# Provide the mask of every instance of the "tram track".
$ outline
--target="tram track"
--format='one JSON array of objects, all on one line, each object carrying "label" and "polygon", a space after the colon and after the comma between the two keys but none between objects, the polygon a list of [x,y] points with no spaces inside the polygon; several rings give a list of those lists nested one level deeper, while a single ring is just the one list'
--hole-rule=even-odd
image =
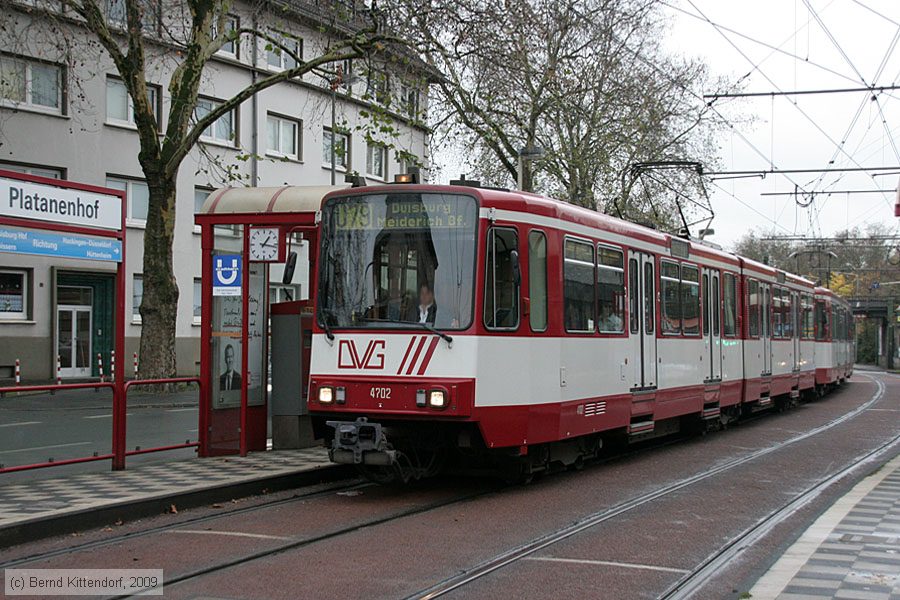
[{"label": "tram track", "polygon": [[[465,571],[406,597],[406,600],[430,600],[460,589],[499,570],[519,562],[535,553],[619,516],[696,484],[739,467],[834,428],[855,418],[879,402],[884,395],[886,386],[880,379],[866,375],[877,387],[870,399],[849,412],[803,433],[712,467],[705,471],[682,479],[582,518],[571,524],[512,549],[496,555]],[[683,584],[674,586],[668,593],[674,594],[694,581],[698,582],[707,581],[714,573],[720,560],[731,552],[738,552],[747,544],[742,544],[740,535],[683,578]],[[858,466],[860,460],[867,461],[878,455],[900,441],[899,435],[888,442],[854,461],[846,470],[851,470]],[[757,529],[760,537],[778,523],[766,527],[764,519],[744,532],[748,539]],[[812,487],[821,490],[828,486],[831,476]],[[772,514],[780,514],[793,505],[793,501]],[[812,488],[800,495],[812,494]],[[690,594],[670,597],[684,598]],[[814,496],[810,496],[807,501],[811,501]]]},{"label": "tram track", "polygon": [[[569,526],[499,555],[469,570],[427,589],[414,594],[408,598],[433,598],[449,593],[553,544],[615,517],[716,475],[720,474],[828,430],[861,414],[882,398],[886,386],[877,379],[869,377],[878,386],[871,399],[851,411],[806,432],[713,467],[709,470],[678,481],[666,487],[634,498],[584,518]],[[341,527],[312,537],[294,540],[268,549],[248,554],[171,577],[166,582],[167,586],[183,583],[272,556],[305,547],[395,521],[484,497],[502,490],[505,486],[500,485],[458,496],[433,502],[345,527]],[[0,564],[0,569],[36,563],[47,559],[105,547],[139,538],[238,515],[257,513],[270,508],[326,497],[340,492],[373,488],[376,484],[355,480],[353,482],[224,512],[219,512],[147,529],[24,557]],[[593,467],[627,459],[632,456],[680,442],[682,436],[675,436],[654,444],[619,453],[591,462]]]}]

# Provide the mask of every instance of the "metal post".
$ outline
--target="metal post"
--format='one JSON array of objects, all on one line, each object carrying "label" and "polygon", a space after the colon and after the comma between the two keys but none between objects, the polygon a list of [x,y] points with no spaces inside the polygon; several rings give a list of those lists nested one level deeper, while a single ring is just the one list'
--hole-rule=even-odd
[{"label": "metal post", "polygon": [[[127,434],[126,399],[124,369],[124,361],[119,361],[113,389],[112,457],[112,470],[124,470],[126,461],[126,442]],[[116,305],[114,333],[114,350],[121,356],[125,356],[125,314],[126,306],[125,302],[126,286],[126,250],[127,246],[125,237],[126,199],[123,191],[121,198],[122,202],[122,217],[119,237],[122,250],[116,273]]]},{"label": "metal post", "polygon": [[101,383],[105,381],[104,371],[103,367],[102,354],[97,352],[98,369]]},{"label": "metal post", "polygon": [[16,386],[20,386],[21,382],[20,361],[21,360],[17,358],[15,361],[15,384]]},{"label": "metal post", "polygon": [[133,371],[134,379],[138,379],[138,353],[134,351],[133,356]]},{"label": "metal post", "polygon": [[331,186],[334,186],[336,182],[335,148],[336,140],[335,130],[336,126],[336,87],[334,82],[332,82],[331,107],[331,129],[330,133],[331,137],[330,148],[330,158],[331,162],[330,177]]},{"label": "metal post", "polygon": [[523,191],[524,179],[523,166],[524,168],[524,160],[521,151],[518,156],[517,190]]},{"label": "metal post", "polygon": [[247,429],[248,425],[248,394],[249,380],[248,358],[249,354],[248,341],[249,303],[249,274],[250,268],[249,259],[249,227],[245,224],[243,228],[242,284],[241,342],[241,373],[240,424],[239,438],[240,442],[240,456],[246,456],[248,451]]}]

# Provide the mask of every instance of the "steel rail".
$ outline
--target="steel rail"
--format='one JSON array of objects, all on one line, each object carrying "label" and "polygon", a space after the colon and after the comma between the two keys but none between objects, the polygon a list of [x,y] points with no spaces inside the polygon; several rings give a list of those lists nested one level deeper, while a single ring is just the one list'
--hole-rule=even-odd
[{"label": "steel rail", "polygon": [[857,458],[854,462],[836,473],[824,478],[792,500],[743,531],[693,569],[659,596],[661,599],[680,600],[693,597],[697,592],[717,575],[733,560],[801,508],[819,497],[828,487],[873,461],[900,443],[900,433],[887,442]]},{"label": "steel rail", "polygon": [[798,435],[732,460],[648,493],[636,497],[583,518],[570,525],[489,559],[470,569],[407,597],[407,600],[428,600],[445,595],[496,571],[519,561],[541,550],[651,502],[670,495],[694,484],[729,471],[840,425],[858,416],[882,398],[885,387],[879,380],[872,378],[876,385],[876,391],[870,399],[853,410],[824,424]]},{"label": "steel rail", "polygon": [[105,538],[11,560],[0,564],[0,569],[12,568],[56,557],[70,555],[82,551],[95,549],[118,544],[122,542],[172,530],[188,525],[194,525],[232,516],[257,512],[265,509],[328,496],[338,492],[369,488],[376,484],[354,480],[350,483],[330,486],[325,489],[318,490],[269,501],[258,504],[182,520],[175,523],[171,523],[138,531],[130,532]]}]

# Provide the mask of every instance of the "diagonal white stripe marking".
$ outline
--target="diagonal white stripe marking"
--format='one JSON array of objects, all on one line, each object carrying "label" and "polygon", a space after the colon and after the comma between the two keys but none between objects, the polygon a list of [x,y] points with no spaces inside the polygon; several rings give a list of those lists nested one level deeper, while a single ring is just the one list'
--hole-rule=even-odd
[{"label": "diagonal white stripe marking", "polygon": [[687,574],[688,570],[651,565],[610,561],[582,559],[575,559],[551,557],[537,557],[533,556],[525,558],[528,560],[580,564],[603,566],[609,566],[634,569],[639,569],[657,571],[670,573]]},{"label": "diagonal white stripe marking", "polygon": [[250,538],[289,541],[293,539],[289,537],[260,534],[224,531],[206,530],[186,530],[173,530],[168,533],[207,535],[215,535]]},{"label": "diagonal white stripe marking", "polygon": [[0,424],[0,428],[11,427],[30,425],[40,424],[42,422],[32,421],[27,422],[19,422],[4,424]]}]

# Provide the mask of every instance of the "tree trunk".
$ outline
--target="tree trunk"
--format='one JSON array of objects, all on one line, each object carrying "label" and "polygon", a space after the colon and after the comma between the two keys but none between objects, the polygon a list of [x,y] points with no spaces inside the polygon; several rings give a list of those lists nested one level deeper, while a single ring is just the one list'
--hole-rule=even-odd
[{"label": "tree trunk", "polygon": [[173,251],[177,172],[169,177],[148,175],[147,180],[150,195],[148,215],[144,235],[143,274],[144,289],[140,309],[142,328],[140,346],[140,373],[142,378],[163,378],[176,376],[176,361],[175,340],[178,297],[179,293],[173,270]]}]

